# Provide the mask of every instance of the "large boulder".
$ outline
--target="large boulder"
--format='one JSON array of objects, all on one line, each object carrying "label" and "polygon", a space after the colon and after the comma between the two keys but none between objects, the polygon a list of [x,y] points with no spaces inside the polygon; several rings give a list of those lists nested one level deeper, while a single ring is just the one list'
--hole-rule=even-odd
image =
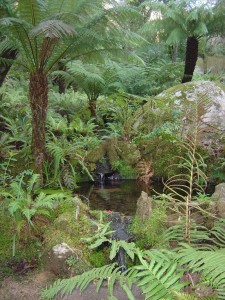
[{"label": "large boulder", "polygon": [[220,217],[224,218],[225,216],[225,183],[220,183],[215,187],[215,191],[212,196],[211,198],[213,205],[213,209],[216,214]]},{"label": "large boulder", "polygon": [[142,220],[143,222],[147,219],[148,219],[152,212],[152,203],[153,199],[151,197],[150,198],[146,192],[142,191],[140,196],[137,201],[137,205],[136,216]]},{"label": "large boulder", "polygon": [[201,134],[198,139],[203,151],[208,153],[215,158],[222,155],[224,150],[225,130],[225,87],[221,84],[209,81],[198,81],[177,85],[152,98],[142,107],[136,113],[133,128],[138,134],[142,133],[142,138],[139,143],[139,148],[141,152],[142,159],[148,161],[152,160],[156,176],[171,176],[168,165],[174,165],[178,163],[176,159],[179,156],[183,156],[183,148],[179,147],[177,141],[179,141],[181,136],[187,138],[194,133],[193,129],[195,122],[195,113],[196,103],[202,103],[198,105],[199,110],[199,120],[201,120]]},{"label": "large boulder", "polygon": [[52,272],[56,275],[61,276],[69,275],[70,273],[68,264],[66,263],[67,259],[73,256],[75,256],[75,254],[72,248],[70,248],[67,244],[63,242],[63,243],[55,245],[48,254],[44,257],[46,269]]},{"label": "large boulder", "polygon": [[189,125],[193,118],[193,104],[202,98],[203,106],[205,105],[202,112],[202,122],[205,126],[203,143],[208,144],[216,143],[218,144],[223,137],[224,139],[225,125],[225,87],[221,84],[209,81],[197,81],[195,82],[189,82],[184,84],[180,84],[169,89],[156,96],[143,106],[139,112],[139,117],[134,125],[134,129],[141,130],[142,128],[146,132],[152,131],[159,127],[160,127],[160,122],[163,127],[167,122],[167,126],[164,128],[164,132],[167,131],[170,122],[179,121],[176,123],[181,125],[181,131],[185,133],[184,129],[187,123]]}]

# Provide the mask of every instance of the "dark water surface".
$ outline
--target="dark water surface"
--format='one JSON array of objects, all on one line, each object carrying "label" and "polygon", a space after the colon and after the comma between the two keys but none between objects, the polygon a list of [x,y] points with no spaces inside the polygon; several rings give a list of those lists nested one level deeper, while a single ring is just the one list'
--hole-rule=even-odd
[{"label": "dark water surface", "polygon": [[93,183],[87,182],[79,184],[79,189],[76,190],[76,194],[79,194],[82,200],[89,205],[92,210],[108,210],[122,213],[126,215],[134,215],[136,210],[136,206],[137,200],[141,195],[141,191],[145,190],[150,196],[156,194],[156,192],[162,192],[163,185],[154,183],[146,191],[146,187],[142,187],[137,184],[136,180],[123,180],[117,182],[97,183]]}]

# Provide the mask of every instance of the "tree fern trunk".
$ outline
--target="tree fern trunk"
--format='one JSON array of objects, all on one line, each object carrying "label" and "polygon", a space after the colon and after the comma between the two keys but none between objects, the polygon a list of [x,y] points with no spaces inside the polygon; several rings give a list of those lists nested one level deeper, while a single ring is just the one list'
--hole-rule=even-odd
[{"label": "tree fern trunk", "polygon": [[89,108],[91,115],[91,117],[96,117],[96,99],[90,99],[89,102]]},{"label": "tree fern trunk", "polygon": [[[11,65],[5,65],[4,63],[0,63],[0,85],[1,87],[11,67]],[[2,56],[2,58],[11,59],[11,60],[15,60],[17,53],[17,51],[16,50],[13,50],[9,51],[5,51]]]},{"label": "tree fern trunk", "polygon": [[45,149],[45,133],[46,129],[45,128],[47,112],[48,102],[48,84],[47,75],[42,71],[37,71],[30,74],[29,93],[29,97],[32,115],[32,141],[31,145],[32,149],[32,153],[35,161],[35,166],[36,170],[41,176],[43,181],[43,164],[45,157],[46,152]]},{"label": "tree fern trunk", "polygon": [[192,80],[193,75],[197,60],[198,56],[198,40],[196,37],[192,36],[193,37],[188,37],[187,42],[186,50],[185,65],[184,75],[182,81],[182,83],[189,82]]},{"label": "tree fern trunk", "polygon": [[206,54],[203,54],[202,59],[203,57],[203,73],[206,74],[207,74],[208,70],[208,59]]}]

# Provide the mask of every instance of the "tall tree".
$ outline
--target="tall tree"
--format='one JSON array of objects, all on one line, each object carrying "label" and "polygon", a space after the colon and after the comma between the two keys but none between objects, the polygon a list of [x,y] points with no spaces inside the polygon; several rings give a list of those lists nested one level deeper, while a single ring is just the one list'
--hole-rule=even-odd
[{"label": "tall tree", "polygon": [[166,40],[166,44],[172,46],[175,50],[178,44],[186,44],[185,62],[184,73],[182,80],[182,84],[192,80],[193,74],[198,56],[198,49],[199,39],[207,35],[208,33],[207,24],[214,16],[211,9],[204,5],[196,6],[195,1],[170,1],[167,3],[156,3],[146,1],[144,5],[150,5],[156,17],[148,20],[147,27],[145,24],[145,29],[149,27],[150,34],[154,32],[156,39],[164,38]]},{"label": "tall tree", "polygon": [[[5,49],[7,50],[3,51],[0,57],[0,85],[1,87],[10,69],[12,61],[16,58],[17,51],[14,49]],[[11,8],[14,2],[7,0],[2,1],[2,0],[0,2],[0,18],[4,17],[4,16],[8,15],[9,11]],[[0,41],[4,40],[4,32],[3,30],[1,31],[0,29]]]},{"label": "tall tree", "polygon": [[43,179],[43,163],[46,157],[45,140],[45,128],[48,105],[48,76],[56,64],[63,58],[75,58],[82,57],[82,59],[99,59],[103,61],[103,55],[122,52],[126,49],[125,42],[125,37],[131,42],[132,39],[128,29],[123,30],[120,26],[127,15],[137,14],[130,9],[128,13],[123,7],[115,7],[112,2],[111,6],[105,6],[105,1],[101,0],[79,0],[75,1],[67,0],[19,0],[12,11],[9,11],[9,15],[0,20],[0,25],[4,27],[5,37],[4,41],[0,45],[0,55],[5,51],[17,50],[18,54],[17,63],[21,64],[29,73],[29,99],[32,115],[32,143],[31,147],[37,171]]}]

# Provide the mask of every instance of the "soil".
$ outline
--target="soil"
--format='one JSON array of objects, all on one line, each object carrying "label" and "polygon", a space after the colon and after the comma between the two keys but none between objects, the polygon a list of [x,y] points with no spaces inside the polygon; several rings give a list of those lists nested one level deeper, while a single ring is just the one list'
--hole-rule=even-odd
[{"label": "soil", "polygon": [[[17,277],[9,277],[0,282],[0,300],[41,300],[41,292],[46,286],[52,282],[57,279],[54,274],[48,271],[43,270],[38,272],[36,270],[28,275],[25,275]],[[59,299],[68,300],[108,300],[107,286],[103,286],[97,295],[96,288],[95,284],[90,284],[82,294],[77,290],[73,290],[72,294],[61,297],[56,297],[56,300],[61,300]],[[115,285],[114,292],[114,296],[116,296],[118,300],[128,300],[128,298],[123,291],[119,285]],[[143,300],[144,298],[141,294],[140,290],[136,286],[132,290],[136,300]]]},{"label": "soil", "polygon": [[13,277],[15,276],[11,276],[6,278],[2,281],[0,283],[0,299],[3,300],[37,300],[41,299],[40,294],[41,290],[46,287],[47,282],[48,283],[53,281],[54,276],[51,272],[45,271],[41,271],[37,273],[37,271],[35,271],[35,272],[28,275],[19,276]]}]

